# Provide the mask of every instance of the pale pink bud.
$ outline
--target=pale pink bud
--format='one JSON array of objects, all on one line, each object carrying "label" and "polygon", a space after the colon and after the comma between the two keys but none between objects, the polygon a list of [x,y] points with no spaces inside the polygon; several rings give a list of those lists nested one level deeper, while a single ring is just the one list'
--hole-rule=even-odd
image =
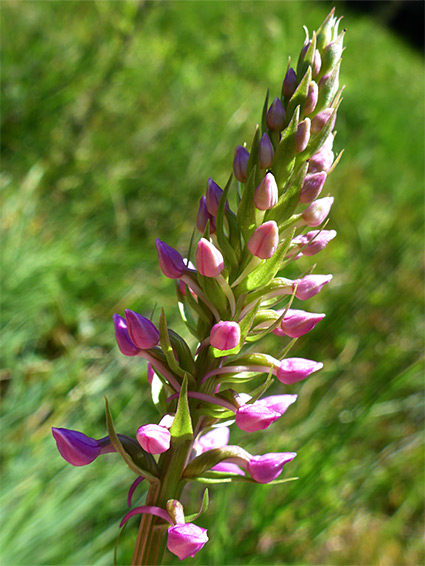
[{"label": "pale pink bud", "polygon": [[321,192],[327,177],[326,172],[322,171],[321,172],[310,174],[305,177],[300,193],[299,202],[305,204],[310,203],[318,197]]},{"label": "pale pink bud", "polygon": [[160,454],[166,451],[170,448],[171,436],[170,432],[166,427],[155,424],[148,424],[140,427],[137,432],[136,438],[142,448],[151,454]]},{"label": "pale pink bud", "polygon": [[220,321],[212,327],[210,335],[210,344],[217,349],[223,351],[230,350],[236,347],[239,343],[241,334],[239,324],[233,321]]},{"label": "pale pink bud", "polygon": [[280,475],[285,464],[291,461],[296,457],[296,453],[287,452],[285,453],[270,453],[260,456],[253,456],[250,460],[247,467],[249,473],[256,482],[264,484],[273,481]]},{"label": "pale pink bud", "polygon": [[311,203],[307,209],[303,211],[302,216],[301,214],[303,220],[306,225],[313,227],[319,226],[327,217],[334,201],[334,197],[324,197],[326,198],[319,199]]},{"label": "pale pink bud", "polygon": [[309,159],[308,164],[308,173],[314,173],[323,171],[327,171],[331,168],[334,158],[334,154],[332,150],[328,148],[322,147],[320,151],[315,154]]},{"label": "pale pink bud", "polygon": [[187,523],[185,524],[178,524],[168,529],[167,547],[169,551],[176,555],[180,560],[184,560],[189,557],[194,557],[197,552],[202,549],[208,540],[207,530],[192,523]]},{"label": "pale pink bud", "polygon": [[174,249],[165,243],[158,239],[156,239],[156,245],[160,267],[164,275],[172,279],[178,279],[183,275],[186,269],[182,256]]},{"label": "pale pink bud", "polygon": [[224,260],[220,251],[210,242],[206,238],[202,238],[198,243],[196,253],[196,265],[200,274],[207,277],[216,277],[220,274],[224,267]]},{"label": "pale pink bud", "polygon": [[309,118],[306,118],[298,124],[297,130],[295,136],[295,142],[296,152],[299,153],[303,151],[307,147],[310,137],[310,130],[311,122]]},{"label": "pale pink bud", "polygon": [[318,253],[324,249],[327,245],[337,234],[335,230],[314,230],[316,231],[311,231],[303,235],[298,236],[292,240],[292,243],[297,245],[301,247],[306,246],[301,252],[304,256],[312,256]]},{"label": "pale pink bud", "polygon": [[330,274],[328,275],[307,275],[301,279],[297,279],[293,281],[293,288],[296,288],[295,295],[297,299],[303,300],[307,300],[319,293],[324,285],[330,282],[333,276]]},{"label": "pale pink bud", "polygon": [[320,53],[318,49],[316,49],[314,54],[312,72],[312,76],[315,77],[319,74],[321,66],[321,58]]},{"label": "pale pink bud", "polygon": [[270,130],[279,132],[283,130],[285,126],[286,113],[280,99],[276,97],[271,104],[267,113],[266,120],[267,125]]},{"label": "pale pink bud", "polygon": [[207,182],[206,197],[206,201],[207,209],[210,215],[216,216],[219,204],[223,191],[210,177]]},{"label": "pale pink bud", "polygon": [[289,100],[292,96],[296,89],[298,84],[296,74],[293,68],[289,68],[285,76],[283,83],[282,89],[282,93],[285,98]]},{"label": "pale pink bud", "polygon": [[304,114],[309,114],[314,111],[317,104],[319,91],[317,83],[315,81],[311,81],[309,85],[306,100],[304,106]]},{"label": "pale pink bud", "polygon": [[245,183],[247,180],[247,168],[249,157],[249,153],[246,148],[241,146],[237,146],[235,153],[233,164],[234,175],[238,181]]},{"label": "pale pink bud", "polygon": [[276,250],[279,243],[279,236],[278,227],[275,221],[268,221],[258,227],[251,236],[248,242],[248,248],[251,254],[261,259],[268,259],[272,257]]},{"label": "pale pink bud", "polygon": [[326,108],[320,112],[313,118],[311,126],[312,133],[316,134],[316,133],[320,132],[327,122],[333,116],[332,120],[333,124],[332,123],[331,130],[336,119],[336,111],[332,108]]},{"label": "pale pink bud", "polygon": [[290,385],[306,378],[312,373],[318,371],[323,367],[323,363],[301,358],[287,358],[282,361],[280,366],[277,371],[277,379],[281,382],[287,385]]},{"label": "pale pink bud", "polygon": [[[316,324],[324,318],[326,314],[312,313],[296,309],[288,309],[279,327],[278,327],[272,332],[276,335],[280,336],[285,335],[293,338],[297,338],[307,333],[314,328]],[[284,312],[282,310],[275,311],[280,315]]]},{"label": "pale pink bud", "polygon": [[271,167],[273,162],[274,150],[273,146],[267,133],[264,133],[260,140],[258,149],[259,153],[259,163],[261,169],[266,169]]},{"label": "pale pink bud", "polygon": [[125,314],[129,336],[136,347],[143,349],[150,349],[157,345],[159,341],[159,332],[153,323],[149,320],[136,312],[126,309]]},{"label": "pale pink bud", "polygon": [[140,350],[135,345],[132,341],[129,335],[126,322],[124,318],[117,314],[113,314],[113,319],[115,334],[116,341],[121,353],[127,356],[136,356]]},{"label": "pale pink bud", "polygon": [[254,201],[256,208],[263,211],[268,210],[274,207],[278,200],[278,188],[273,174],[268,172],[256,189],[254,196]]}]

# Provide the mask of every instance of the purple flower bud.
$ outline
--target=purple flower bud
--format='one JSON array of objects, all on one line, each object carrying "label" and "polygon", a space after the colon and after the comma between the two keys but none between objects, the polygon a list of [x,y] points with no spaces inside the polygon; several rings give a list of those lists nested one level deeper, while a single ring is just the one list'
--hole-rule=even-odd
[{"label": "purple flower bud", "polygon": [[220,251],[210,242],[206,238],[202,238],[198,243],[196,253],[196,265],[200,274],[207,277],[217,277],[224,268],[224,260]]},{"label": "purple flower bud", "polygon": [[276,375],[278,380],[286,385],[290,385],[307,378],[310,374],[319,370],[323,367],[323,363],[301,358],[287,358],[282,361]]},{"label": "purple flower bud", "polygon": [[319,74],[321,67],[321,58],[320,53],[318,49],[316,49],[314,54],[312,72],[312,76],[315,77]]},{"label": "purple flower bud", "polygon": [[266,120],[267,125],[270,130],[279,132],[283,130],[285,126],[286,114],[283,106],[280,99],[276,97],[271,104],[267,113]]},{"label": "purple flower bud", "polygon": [[223,351],[230,350],[236,347],[239,343],[241,334],[239,324],[233,321],[220,321],[212,327],[210,335],[210,344],[217,349]]},{"label": "purple flower bud", "polygon": [[236,179],[244,184],[247,180],[247,168],[249,157],[249,153],[246,148],[241,146],[237,146],[235,153],[233,164],[233,168]]},{"label": "purple flower bud", "polygon": [[215,233],[216,229],[215,218],[208,212],[207,205],[207,201],[205,196],[202,196],[200,200],[197,216],[196,225],[199,232],[204,233],[208,220],[210,221],[210,232],[211,234]]},{"label": "purple flower bud", "polygon": [[291,461],[296,457],[296,453],[290,452],[282,453],[270,453],[260,456],[255,456],[251,458],[248,464],[248,472],[255,481],[259,483],[268,483],[276,479],[280,475],[285,464]]},{"label": "purple flower bud", "polygon": [[274,207],[278,200],[278,188],[273,174],[268,172],[256,189],[254,196],[254,201],[256,208],[263,211],[268,210]]},{"label": "purple flower bud", "polygon": [[169,431],[166,427],[155,424],[148,424],[140,427],[137,432],[137,440],[143,449],[151,454],[161,454],[169,449],[171,440],[171,435]]},{"label": "purple flower bud", "polygon": [[333,203],[334,199],[333,197],[324,197],[326,198],[319,199],[311,203],[309,207],[305,210],[303,212],[301,216],[305,224],[309,226],[314,227],[318,226],[325,220],[329,213]]},{"label": "purple flower bud", "polygon": [[317,104],[318,98],[318,93],[319,91],[317,83],[312,80],[309,85],[306,100],[304,106],[304,114],[308,115],[313,112]]},{"label": "purple flower bud", "polygon": [[301,279],[297,279],[293,281],[293,288],[297,287],[296,288],[295,295],[297,299],[303,300],[307,300],[309,299],[321,291],[322,287],[329,282],[330,282],[333,276],[330,274],[328,275],[307,275]]},{"label": "purple flower bud", "polygon": [[168,531],[167,547],[169,551],[176,555],[181,561],[189,557],[194,557],[197,552],[202,549],[208,540],[207,531],[206,529],[199,527],[192,523],[185,524],[179,524],[169,528]]},{"label": "purple flower bud", "polygon": [[268,221],[258,227],[251,236],[248,242],[248,248],[251,254],[261,259],[268,259],[272,257],[276,250],[279,243],[279,236],[278,227],[275,221]]},{"label": "purple flower bud", "polygon": [[318,197],[321,192],[327,177],[326,172],[320,170],[320,172],[311,174],[306,176],[302,185],[300,193],[299,202],[305,204],[310,203]]},{"label": "purple flower bud", "polygon": [[282,93],[285,98],[289,100],[292,96],[296,89],[298,84],[296,74],[293,68],[291,66],[286,73],[283,83],[282,89]]},{"label": "purple flower bud", "polygon": [[[297,338],[307,333],[314,328],[316,324],[324,318],[326,314],[310,313],[302,310],[292,309],[288,309],[279,327],[273,331],[274,334],[280,336],[285,335],[293,338]],[[284,312],[282,310],[275,311],[280,315]]]},{"label": "purple flower bud", "polygon": [[296,152],[299,153],[303,151],[307,147],[310,137],[310,132],[311,122],[309,118],[306,118],[298,124],[297,130],[295,134],[295,142]]},{"label": "purple flower bud", "polygon": [[332,165],[334,158],[334,154],[332,150],[326,147],[322,147],[319,152],[313,155],[309,160],[308,173],[314,173],[324,171],[328,171]]},{"label": "purple flower bud", "polygon": [[332,120],[333,124],[331,128],[332,129],[336,119],[336,111],[332,108],[326,108],[320,112],[313,118],[311,126],[311,130],[313,134],[319,133],[331,117],[333,116]]},{"label": "purple flower bud", "polygon": [[56,428],[52,427],[52,433],[55,439],[58,450],[63,459],[74,466],[82,466],[87,465],[94,461],[101,453],[112,452],[114,450],[110,442],[101,442],[86,435],[80,432],[63,428]]},{"label": "purple flower bud", "polygon": [[152,348],[158,344],[159,340],[159,332],[153,323],[149,320],[136,312],[126,309],[125,312],[128,333],[132,341],[137,348],[146,349]]},{"label": "purple flower bud", "polygon": [[113,319],[115,334],[116,341],[121,353],[127,356],[136,356],[139,352],[139,350],[134,344],[130,338],[127,328],[127,324],[124,318],[117,314],[113,314]]},{"label": "purple flower bud", "polygon": [[267,133],[264,133],[260,140],[258,149],[259,153],[259,163],[261,169],[266,169],[271,167],[273,162],[274,150],[273,146]]},{"label": "purple flower bud", "polygon": [[210,177],[207,182],[206,197],[206,201],[207,209],[210,215],[216,216],[219,204],[223,191]]},{"label": "purple flower bud", "polygon": [[292,243],[298,246],[302,247],[307,246],[301,251],[302,255],[308,256],[312,256],[318,253],[324,249],[327,245],[337,234],[335,230],[314,230],[316,231],[311,231],[303,235],[299,235],[292,240]]},{"label": "purple flower bud", "polygon": [[156,238],[156,245],[160,267],[165,276],[172,279],[179,279],[184,273],[187,270],[182,257],[176,250],[160,240]]}]

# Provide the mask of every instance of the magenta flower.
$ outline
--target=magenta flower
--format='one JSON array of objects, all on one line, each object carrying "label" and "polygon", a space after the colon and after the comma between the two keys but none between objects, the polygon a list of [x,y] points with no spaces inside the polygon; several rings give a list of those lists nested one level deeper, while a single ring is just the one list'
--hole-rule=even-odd
[{"label": "magenta flower", "polygon": [[171,435],[168,429],[164,426],[153,424],[148,424],[140,427],[137,432],[137,440],[143,449],[151,454],[160,454],[170,449]]},{"label": "magenta flower", "polygon": [[94,461],[100,454],[114,452],[115,450],[109,440],[109,437],[99,440],[87,436],[83,433],[69,429],[52,427],[52,433],[57,445],[57,448],[63,459],[74,466],[82,466],[87,465]]},{"label": "magenta flower", "polygon": [[179,252],[170,246],[158,239],[156,239],[156,245],[160,267],[165,276],[172,279],[178,279],[183,275],[186,269],[183,259]]},{"label": "magenta flower", "polygon": [[287,358],[282,361],[278,369],[276,375],[278,380],[286,385],[290,385],[306,378],[311,374],[319,370],[323,367],[323,363],[301,358]]},{"label": "magenta flower", "polygon": [[303,212],[301,216],[305,224],[309,226],[314,227],[318,226],[325,220],[329,213],[331,208],[334,201],[334,197],[324,197],[326,198],[319,199],[311,203],[309,207],[305,210]]},{"label": "magenta flower", "polygon": [[[224,426],[220,426],[215,428],[199,437],[194,444],[194,456],[198,455],[215,448],[223,448],[228,445],[230,431],[228,427]],[[233,473],[239,475],[245,475],[244,473],[237,464],[230,462],[221,462],[211,468],[212,471],[217,471],[227,473]]]},{"label": "magenta flower", "polygon": [[207,530],[192,523],[188,523],[186,524],[179,524],[169,528],[168,533],[167,548],[181,560],[183,560],[189,557],[194,557],[197,552],[202,549],[204,545],[208,542]]},{"label": "magenta flower", "polygon": [[262,399],[251,404],[247,404],[240,407],[236,412],[236,425],[242,430],[248,432],[263,430],[267,428],[284,414],[289,406],[294,403],[297,397],[296,395],[277,395]]},{"label": "magenta flower", "polygon": [[263,211],[268,210],[274,207],[278,200],[278,188],[273,174],[269,172],[265,176],[261,182],[257,187],[254,196],[254,202],[257,209]]},{"label": "magenta flower", "polygon": [[275,480],[280,475],[285,464],[291,461],[296,457],[296,453],[292,452],[286,452],[282,453],[270,453],[259,456],[253,456],[250,460],[247,467],[249,473],[256,482],[265,484]]},{"label": "magenta flower", "polygon": [[249,157],[249,153],[247,149],[241,146],[237,146],[235,153],[233,164],[234,175],[238,181],[245,183],[247,180],[247,168]]},{"label": "magenta flower", "polygon": [[159,333],[155,325],[150,320],[135,312],[127,309],[125,311],[125,316],[127,324],[127,328],[130,338],[136,347],[142,349],[150,349],[157,345],[159,341]]},{"label": "magenta flower", "polygon": [[224,351],[234,349],[239,343],[241,334],[239,324],[233,321],[220,321],[212,327],[210,335],[210,344],[219,350]]},{"label": "magenta flower", "polygon": [[279,233],[277,223],[274,221],[269,221],[260,225],[252,234],[248,242],[248,248],[251,254],[261,259],[268,259],[273,256],[279,243]]},{"label": "magenta flower", "polygon": [[202,238],[198,243],[196,253],[196,265],[200,274],[207,277],[217,277],[224,268],[224,260],[220,251],[210,242],[206,238]]},{"label": "magenta flower", "polygon": [[297,299],[303,300],[307,300],[315,295],[320,292],[323,286],[331,281],[333,277],[330,273],[329,275],[308,275],[302,278],[293,281],[293,288],[296,288],[295,295]]},{"label": "magenta flower", "polygon": [[[324,318],[326,314],[312,313],[295,309],[288,309],[279,327],[278,327],[272,332],[276,335],[280,336],[285,335],[293,338],[297,338],[307,333],[314,328],[316,324]],[[280,316],[284,311],[279,309],[277,312]]]},{"label": "magenta flower", "polygon": [[127,356],[136,356],[140,350],[135,345],[132,341],[129,335],[126,322],[124,318],[117,314],[113,314],[113,319],[115,334],[116,341],[121,353]]}]

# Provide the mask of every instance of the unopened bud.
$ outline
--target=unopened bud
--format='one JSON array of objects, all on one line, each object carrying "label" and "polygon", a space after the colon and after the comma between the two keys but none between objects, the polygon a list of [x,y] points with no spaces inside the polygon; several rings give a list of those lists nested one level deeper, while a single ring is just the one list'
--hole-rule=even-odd
[{"label": "unopened bud", "polygon": [[311,203],[309,207],[305,210],[303,212],[301,216],[305,224],[309,226],[314,227],[318,226],[325,220],[329,213],[331,208],[334,201],[334,197],[324,197],[326,198],[319,199]]},{"label": "unopened bud", "polygon": [[325,284],[329,283],[333,277],[331,274],[325,275],[318,275],[310,274],[312,275],[307,275],[301,279],[297,279],[293,281],[293,287],[295,290],[295,295],[297,299],[303,300],[307,300],[319,293]]},{"label": "unopened bud", "polygon": [[258,148],[259,154],[259,163],[261,169],[266,169],[271,167],[273,162],[274,150],[273,146],[267,133],[264,133],[260,140]]},{"label": "unopened bud", "polygon": [[170,432],[166,427],[154,424],[148,424],[140,427],[137,432],[136,438],[142,448],[151,454],[160,454],[166,451],[170,448],[171,436]]},{"label": "unopened bud", "polygon": [[196,265],[200,274],[207,277],[216,277],[220,274],[224,267],[224,260],[220,251],[210,242],[206,238],[202,238],[198,243],[196,253]]},{"label": "unopened bud", "polygon": [[121,353],[127,356],[136,356],[139,352],[139,350],[132,341],[129,335],[126,322],[124,318],[117,314],[113,314],[113,319],[115,334],[116,341]]},{"label": "unopened bud", "polygon": [[276,250],[279,243],[279,233],[277,223],[274,221],[268,221],[258,227],[251,236],[248,242],[248,248],[251,254],[261,259],[268,259],[272,257]]},{"label": "unopened bud", "polygon": [[209,220],[210,234],[215,233],[216,229],[215,218],[208,212],[207,205],[207,201],[205,196],[202,196],[200,200],[197,216],[196,225],[199,232],[204,233],[207,223]]},{"label": "unopened bud", "polygon": [[313,134],[319,133],[328,121],[331,118],[333,123],[331,128],[332,129],[336,119],[336,111],[332,108],[327,108],[317,114],[312,120],[311,129]]},{"label": "unopened bud", "polygon": [[311,203],[313,201],[318,197],[321,192],[327,177],[326,172],[322,171],[320,172],[311,174],[306,176],[302,185],[299,198],[299,202],[305,204]]},{"label": "unopened bud", "polygon": [[315,77],[319,74],[321,67],[321,59],[320,52],[316,49],[314,54],[312,72],[312,76]]},{"label": "unopened bud", "polygon": [[307,95],[304,106],[304,114],[307,115],[312,113],[316,107],[318,99],[319,89],[317,83],[314,81],[310,81],[308,88]]},{"label": "unopened bud", "polygon": [[317,230],[315,231],[311,231],[303,235],[298,236],[293,239],[291,243],[301,247],[305,248],[301,251],[302,255],[309,256],[315,255],[324,249],[327,245],[337,234],[335,230],[323,230],[321,231]]},{"label": "unopened bud", "polygon": [[136,347],[143,349],[150,349],[157,345],[159,341],[159,333],[156,327],[150,320],[135,312],[128,309],[126,309],[125,314],[129,336]]},{"label": "unopened bud", "polygon": [[207,182],[206,197],[206,203],[207,209],[210,215],[216,216],[219,204],[223,191],[210,177]]},{"label": "unopened bud", "polygon": [[175,249],[158,239],[156,239],[156,245],[160,267],[164,275],[172,279],[178,279],[183,275],[186,269],[182,256]]},{"label": "unopened bud", "polygon": [[277,96],[273,101],[267,113],[266,120],[267,125],[270,130],[279,132],[283,130],[285,126],[286,113],[280,99]]},{"label": "unopened bud", "polygon": [[52,427],[52,433],[56,443],[59,452],[63,459],[74,466],[82,466],[87,465],[94,461],[99,455],[102,449],[99,441],[80,432],[68,429]]},{"label": "unopened bud", "polygon": [[263,211],[268,210],[274,207],[278,200],[278,188],[273,174],[268,172],[256,189],[254,196],[254,202],[257,209]]},{"label": "unopened bud", "polygon": [[239,324],[233,321],[220,321],[212,327],[210,335],[210,344],[217,349],[223,351],[234,349],[239,344],[241,335]]},{"label": "unopened bud", "polygon": [[331,167],[334,160],[334,155],[333,151],[326,148],[322,147],[320,151],[315,154],[310,158],[308,168],[308,173],[315,173],[323,171],[328,171]]},{"label": "unopened bud", "polygon": [[[302,336],[312,330],[316,325],[319,322],[325,317],[325,314],[311,313],[302,310],[294,309],[288,309],[279,327],[273,331],[274,334],[280,336],[285,335],[295,339]],[[276,312],[280,315],[283,313],[283,309]]]},{"label": "unopened bud", "polygon": [[301,358],[286,358],[281,363],[276,375],[278,380],[286,385],[290,385],[306,378],[311,374],[319,370],[323,367],[323,363]]},{"label": "unopened bud", "polygon": [[285,464],[296,458],[296,453],[287,452],[285,453],[270,453],[259,456],[253,456],[250,460],[247,467],[249,473],[256,482],[264,484],[275,480],[280,474]]},{"label": "unopened bud", "polygon": [[282,88],[282,93],[284,97],[288,100],[291,98],[296,89],[298,84],[297,79],[296,73],[291,66],[286,73],[283,83]]},{"label": "unopened bud", "polygon": [[298,124],[297,130],[295,134],[295,140],[296,152],[299,153],[303,151],[307,147],[310,137],[310,132],[311,122],[309,118],[305,118],[303,121]]},{"label": "unopened bud", "polygon": [[241,182],[245,183],[247,180],[247,168],[249,157],[249,153],[246,148],[241,146],[237,146],[235,153],[233,164],[233,168],[236,179]]}]

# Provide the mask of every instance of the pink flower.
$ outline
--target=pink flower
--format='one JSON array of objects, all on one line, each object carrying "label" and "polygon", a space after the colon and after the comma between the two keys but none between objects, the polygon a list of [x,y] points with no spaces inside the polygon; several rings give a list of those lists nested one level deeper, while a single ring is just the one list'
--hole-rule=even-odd
[{"label": "pink flower", "polygon": [[217,277],[224,268],[224,260],[220,251],[210,242],[206,238],[202,238],[198,243],[196,253],[196,265],[200,274],[207,277]]},{"label": "pink flower", "polygon": [[241,334],[239,324],[233,321],[220,321],[212,327],[210,335],[210,344],[219,350],[224,351],[234,349],[239,343]]},{"label": "pink flower", "polygon": [[299,202],[306,204],[310,203],[318,197],[321,192],[327,177],[326,172],[320,170],[320,172],[311,174],[306,176],[302,185],[300,193]]},{"label": "pink flower", "polygon": [[294,403],[297,397],[296,395],[277,395],[265,398],[251,404],[247,404],[240,407],[236,412],[236,424],[242,431],[251,432],[266,429],[275,421],[283,415],[291,404]]},{"label": "pink flower", "polygon": [[277,223],[274,221],[269,221],[260,225],[252,234],[248,242],[248,248],[251,254],[261,259],[269,259],[274,255],[279,243],[279,233]]},{"label": "pink flower", "polygon": [[329,213],[331,208],[334,201],[334,197],[324,197],[326,198],[319,199],[311,203],[309,207],[305,210],[303,212],[301,216],[305,224],[309,226],[314,227],[318,226],[325,220]]},{"label": "pink flower", "polygon": [[170,446],[171,438],[169,430],[164,426],[153,424],[148,424],[140,427],[137,432],[137,440],[143,449],[151,454],[160,454],[168,450]]},{"label": "pink flower", "polygon": [[307,300],[315,295],[320,292],[324,285],[328,283],[332,280],[333,276],[330,274],[326,275],[308,275],[302,278],[293,281],[293,288],[296,288],[295,295],[297,299],[303,300]]},{"label": "pink flower", "polygon": [[311,374],[321,369],[324,365],[320,362],[316,362],[311,360],[300,358],[287,358],[282,360],[281,364],[277,371],[277,379],[281,382],[287,385],[290,385],[306,378]]},{"label": "pink flower", "polygon": [[291,461],[296,457],[296,453],[290,452],[286,452],[282,453],[270,453],[259,456],[253,456],[248,463],[248,472],[255,481],[259,483],[268,483],[276,479],[280,475],[285,464]]},{"label": "pink flower", "polygon": [[254,196],[254,202],[257,209],[263,211],[268,210],[272,208],[277,204],[278,198],[278,188],[273,174],[269,172],[265,176],[261,182],[257,187]]},{"label": "pink flower", "polygon": [[337,234],[335,230],[315,230],[299,236],[293,238],[292,243],[304,248],[301,252],[302,255],[308,256],[312,256],[318,253],[324,249],[328,244]]},{"label": "pink flower", "polygon": [[[280,336],[285,335],[294,338],[299,337],[307,333],[314,328],[316,324],[324,318],[326,314],[310,313],[302,310],[294,309],[288,309],[279,327],[278,327],[272,332],[276,335]],[[275,311],[280,315],[284,312],[282,310]]]},{"label": "pink flower", "polygon": [[168,529],[168,533],[167,548],[181,560],[183,560],[189,557],[194,557],[197,552],[202,549],[208,540],[207,530],[192,523],[188,523],[186,524],[180,524],[173,526]]}]

